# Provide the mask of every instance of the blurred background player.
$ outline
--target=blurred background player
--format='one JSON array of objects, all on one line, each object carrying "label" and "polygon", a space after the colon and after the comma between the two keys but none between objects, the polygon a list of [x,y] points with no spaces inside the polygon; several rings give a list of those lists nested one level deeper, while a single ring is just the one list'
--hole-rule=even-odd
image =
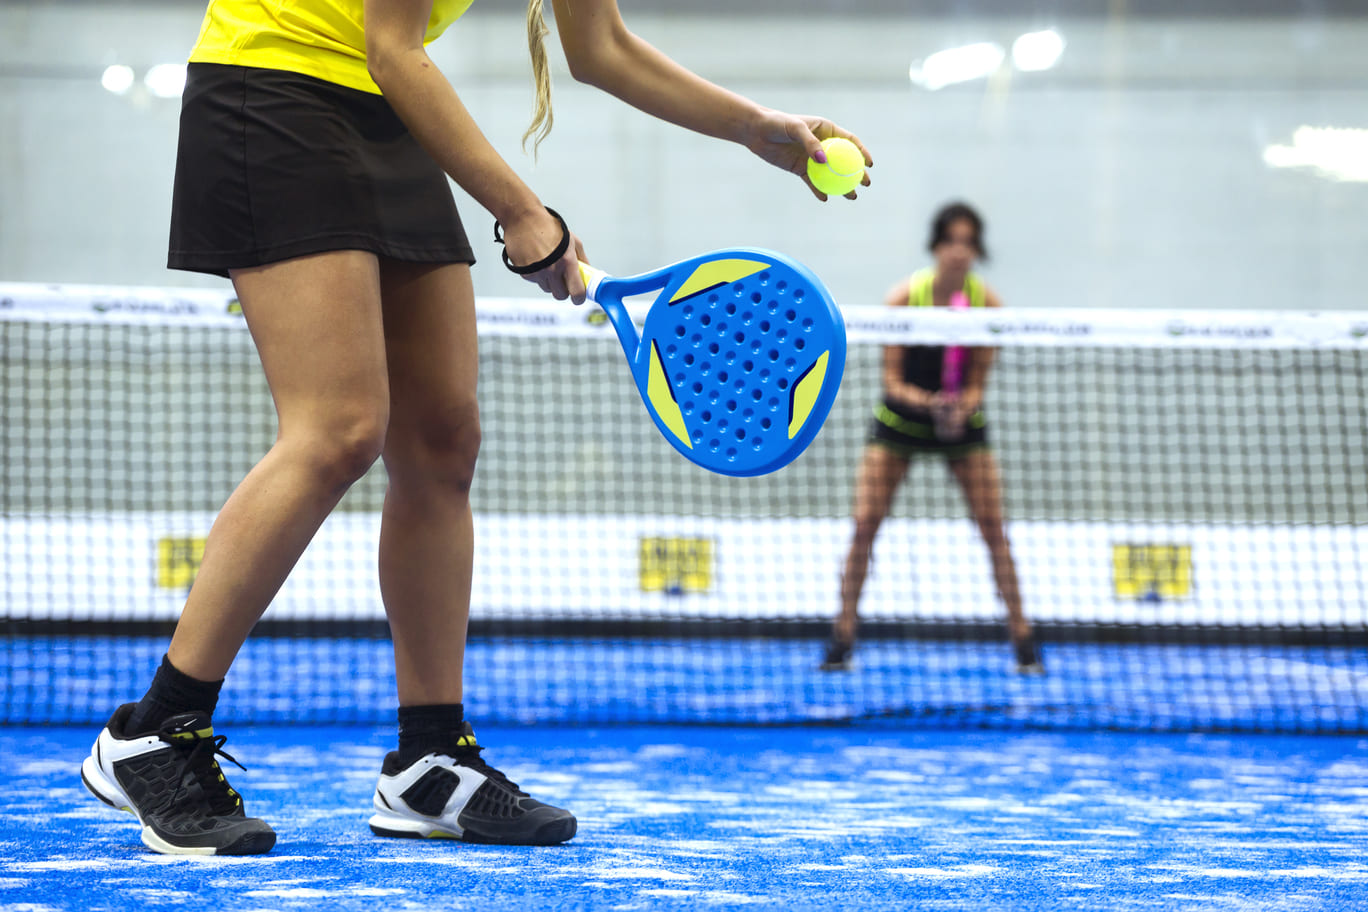
[{"label": "blurred background player", "polygon": [[[825,670],[849,670],[857,634],[859,601],[869,568],[875,538],[914,456],[941,456],[962,492],[990,554],[997,590],[1006,608],[1008,629],[1018,673],[1044,674],[1031,626],[1023,611],[1015,567],[1004,525],[1001,473],[989,444],[982,397],[995,350],[988,348],[954,349],[949,347],[889,345],[883,349],[883,393],[856,476],[854,498],[854,533],[842,574],[841,605],[821,667]],[[928,247],[936,263],[892,287],[884,303],[894,307],[1000,307],[1000,299],[972,270],[976,261],[987,259],[983,220],[972,207],[959,202],[946,205],[933,217]]]}]

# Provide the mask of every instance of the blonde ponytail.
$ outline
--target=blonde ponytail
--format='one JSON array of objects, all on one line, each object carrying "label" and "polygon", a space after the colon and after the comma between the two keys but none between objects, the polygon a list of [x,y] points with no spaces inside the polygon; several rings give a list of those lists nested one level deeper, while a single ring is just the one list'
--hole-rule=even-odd
[{"label": "blonde ponytail", "polygon": [[541,142],[550,133],[553,123],[550,69],[544,40],[549,32],[544,16],[543,0],[529,0],[526,19],[528,42],[535,84],[535,107],[533,120],[523,137],[523,147],[525,151],[528,140],[534,138],[533,147],[534,157]]}]

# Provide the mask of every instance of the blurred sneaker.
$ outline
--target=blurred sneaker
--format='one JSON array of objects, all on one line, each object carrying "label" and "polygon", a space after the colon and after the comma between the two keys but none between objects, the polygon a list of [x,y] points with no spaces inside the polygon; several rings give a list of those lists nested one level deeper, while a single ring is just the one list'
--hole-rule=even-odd
[{"label": "blurred sneaker", "polygon": [[853,655],[853,643],[841,640],[834,637],[827,643],[825,656],[819,667],[821,671],[850,671],[854,668]]},{"label": "blurred sneaker", "polygon": [[1016,658],[1016,673],[1025,676],[1042,676],[1046,674],[1046,669],[1039,657],[1037,645],[1034,636],[1030,636],[1013,644]]},{"label": "blurred sneaker", "polygon": [[215,736],[207,713],[188,713],[171,717],[153,734],[130,734],[124,731],[135,704],[120,706],[101,733],[81,768],[82,781],[97,798],[114,808],[133,813],[141,823],[143,844],[163,854],[242,855],[267,853],[275,844],[275,833],[264,821],[246,816],[242,799],[228,784],[216,759],[218,755],[240,766],[234,758],[222,751],[226,736]]},{"label": "blurred sneaker", "polygon": [[479,757],[481,751],[468,721],[450,753],[428,753],[406,767],[401,766],[398,751],[387,754],[373,800],[375,811],[369,822],[373,832],[379,836],[417,838],[450,838],[472,843],[512,845],[556,845],[572,838],[576,831],[576,819],[567,811],[537,801]]}]

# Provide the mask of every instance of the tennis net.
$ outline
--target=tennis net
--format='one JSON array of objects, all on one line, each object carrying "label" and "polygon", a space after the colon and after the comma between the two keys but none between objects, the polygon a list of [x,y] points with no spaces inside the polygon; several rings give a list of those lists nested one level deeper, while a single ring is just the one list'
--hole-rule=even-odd
[{"label": "tennis net", "polygon": [[[1364,401],[1368,314],[1030,309],[977,314],[847,307],[850,348],[842,391],[821,435],[798,461],[770,476],[742,479],[712,475],[688,463],[660,437],[640,404],[614,334],[594,308],[544,301],[480,301],[482,447],[474,492],[477,544],[466,701],[472,718],[511,723],[823,723],[864,720],[903,724],[1196,730],[1368,732],[1368,604],[1361,568],[1368,553],[1368,408]],[[94,723],[143,690],[164,649],[217,508],[275,438],[272,404],[236,303],[224,291],[0,284],[0,473],[1,723]],[[998,350],[984,402],[1025,612],[1037,629],[1046,676],[1016,675],[988,552],[943,459],[915,458],[876,540],[852,671],[819,671],[851,536],[852,494],[889,344],[990,346]],[[345,496],[271,607],[234,667],[217,716],[244,722],[376,722],[394,718],[393,669],[374,566],[384,472],[377,467]]]}]

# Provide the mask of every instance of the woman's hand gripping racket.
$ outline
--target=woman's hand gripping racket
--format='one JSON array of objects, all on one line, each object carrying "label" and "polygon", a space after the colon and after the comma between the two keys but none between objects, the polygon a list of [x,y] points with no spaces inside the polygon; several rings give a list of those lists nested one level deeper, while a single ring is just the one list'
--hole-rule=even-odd
[{"label": "woman's hand gripping racket", "polygon": [[[795,459],[817,435],[834,401],[844,370],[846,347],[844,320],[821,281],[805,267],[773,251],[751,248],[732,248],[707,253],[636,277],[616,278],[581,263],[589,298],[603,307],[618,335],[644,404],[664,437],[688,459],[713,472],[734,476],[755,476],[775,471]],[[625,298],[658,291],[639,334],[623,302]]]}]

